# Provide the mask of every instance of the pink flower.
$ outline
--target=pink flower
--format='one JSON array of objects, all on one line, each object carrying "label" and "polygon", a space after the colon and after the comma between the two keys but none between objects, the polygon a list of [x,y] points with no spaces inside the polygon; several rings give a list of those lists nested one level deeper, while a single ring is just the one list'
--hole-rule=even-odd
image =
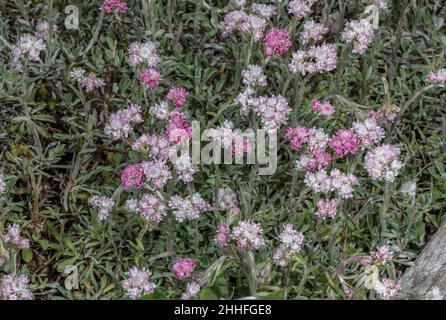
[{"label": "pink flower", "polygon": [[217,229],[217,231],[214,239],[216,244],[220,247],[225,247],[228,245],[230,238],[229,232],[230,232],[229,228],[227,224],[220,224]]},{"label": "pink flower", "polygon": [[319,113],[320,115],[328,117],[333,114],[334,110],[334,106],[327,102],[321,102],[316,100],[311,103],[311,109],[314,111]]},{"label": "pink flower", "polygon": [[294,128],[289,127],[285,129],[285,131],[284,135],[287,140],[290,140],[291,144],[291,148],[294,150],[298,150],[301,146],[304,143],[308,142],[309,133],[308,128],[307,128],[303,126],[298,126]]},{"label": "pink flower", "polygon": [[167,100],[170,100],[173,104],[174,102],[175,107],[178,109],[182,108],[185,102],[186,96],[187,96],[187,92],[185,88],[180,87],[178,88],[171,88],[166,96]]},{"label": "pink flower", "polygon": [[100,9],[105,12],[108,13],[110,13],[115,10],[119,12],[124,12],[128,10],[128,8],[126,4],[125,3],[118,0],[107,0],[101,5]]},{"label": "pink flower", "polygon": [[190,123],[186,118],[184,114],[179,112],[172,112],[169,116],[169,121],[166,127],[166,133],[169,140],[174,139],[178,143],[184,138],[191,138],[192,134],[192,131]]},{"label": "pink flower", "polygon": [[389,246],[387,245],[383,245],[377,249],[377,251],[372,253],[372,256],[375,262],[379,264],[385,264],[393,259],[393,254],[390,250]]},{"label": "pink flower", "polygon": [[265,51],[265,55],[269,56],[276,55],[281,55],[287,52],[292,45],[291,41],[288,37],[287,31],[283,29],[272,28],[264,36],[262,41],[266,47]]},{"label": "pink flower", "polygon": [[143,168],[141,164],[138,164],[134,165],[128,165],[123,171],[121,175],[121,178],[123,186],[127,188],[141,188],[143,184],[142,180],[144,172],[143,173]]},{"label": "pink flower", "polygon": [[348,153],[356,154],[358,147],[358,143],[359,141],[357,137],[351,130],[347,129],[341,129],[336,132],[335,136],[331,139],[329,144],[333,149],[337,157],[342,157]]},{"label": "pink flower", "polygon": [[328,217],[332,218],[336,216],[337,212],[337,207],[339,203],[339,199],[334,198],[336,199],[329,200],[319,199],[316,204],[318,209],[315,215],[320,218],[324,219]]},{"label": "pink flower", "polygon": [[188,258],[184,258],[180,260],[172,267],[172,271],[176,276],[177,280],[182,280],[191,277],[192,274],[196,266],[196,262],[192,259]]},{"label": "pink flower", "polygon": [[141,70],[140,79],[141,83],[149,86],[150,88],[155,89],[158,85],[159,80],[160,78],[160,74],[157,70],[153,69],[146,69],[142,71]]}]

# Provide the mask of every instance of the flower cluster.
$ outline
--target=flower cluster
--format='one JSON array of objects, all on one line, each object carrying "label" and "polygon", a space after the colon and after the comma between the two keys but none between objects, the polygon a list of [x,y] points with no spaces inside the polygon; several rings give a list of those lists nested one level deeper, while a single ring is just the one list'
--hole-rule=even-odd
[{"label": "flower cluster", "polygon": [[155,69],[151,68],[149,69],[145,69],[141,71],[140,76],[140,80],[141,84],[145,85],[152,89],[156,89],[158,86],[159,81],[161,77],[160,73]]},{"label": "flower cluster", "polygon": [[140,164],[134,164],[136,165],[128,164],[124,169],[121,174],[121,178],[122,184],[125,188],[141,188],[143,185],[143,174],[144,174],[142,165]]},{"label": "flower cluster", "polygon": [[152,158],[156,158],[162,160],[167,160],[169,156],[170,148],[170,144],[168,138],[164,135],[157,136],[157,135],[144,134],[137,139],[132,143],[132,150],[137,151],[142,151],[144,150],[149,152],[149,154]]},{"label": "flower cluster", "polygon": [[374,288],[375,290],[378,294],[380,298],[384,300],[388,300],[395,296],[399,289],[400,289],[400,285],[391,279],[389,278],[385,278],[381,281],[382,280],[377,280]]},{"label": "flower cluster", "polygon": [[321,73],[331,71],[336,69],[337,59],[337,54],[335,46],[332,44],[325,44],[327,43],[318,46],[316,45],[311,46],[307,51],[299,50],[292,55],[291,63],[289,65],[289,70],[293,73],[304,75],[311,73]]},{"label": "flower cluster", "polygon": [[157,52],[155,45],[151,42],[142,43],[136,42],[132,42],[128,48],[129,56],[129,64],[132,66],[136,66],[140,64],[144,64],[150,68],[155,68],[160,61],[160,58]]},{"label": "flower cluster", "polygon": [[91,92],[96,89],[103,87],[105,84],[105,82],[93,72],[90,72],[87,77],[85,74],[86,71],[82,68],[75,68],[70,74],[71,78],[78,82],[81,87],[87,92]]},{"label": "flower cluster", "polygon": [[353,53],[357,53],[362,55],[365,51],[370,43],[374,40],[374,33],[373,28],[370,22],[365,19],[361,19],[348,22],[347,23],[344,30],[341,35],[341,40],[346,43],[353,43]]},{"label": "flower cluster", "polygon": [[142,123],[143,121],[141,114],[141,107],[136,104],[130,104],[127,108],[123,108],[112,114],[110,116],[106,124],[105,123],[104,133],[112,139],[116,140],[128,137],[133,130],[132,124],[137,123]]},{"label": "flower cluster", "polygon": [[190,300],[198,295],[199,292],[201,288],[200,284],[196,282],[191,282],[187,284],[186,289],[181,296],[181,300]]},{"label": "flower cluster", "polygon": [[192,259],[188,258],[183,258],[173,265],[172,270],[178,280],[183,280],[191,277],[194,270],[196,266],[196,262]]},{"label": "flower cluster", "polygon": [[103,196],[94,196],[90,198],[89,203],[92,207],[97,209],[98,211],[98,218],[101,220],[105,220],[107,219],[115,204],[114,200],[111,198]]},{"label": "flower cluster", "polygon": [[290,1],[288,5],[288,9],[289,13],[293,15],[295,20],[300,20],[306,16],[304,15],[306,15],[312,11],[311,8],[315,2],[315,0],[292,0],[294,1]]},{"label": "flower cluster", "polygon": [[313,20],[307,20],[303,26],[303,30],[300,34],[300,38],[302,42],[304,44],[310,41],[310,40],[317,41],[321,40],[326,33],[328,33],[328,28],[323,25],[319,23],[317,23]]},{"label": "flower cluster", "polygon": [[446,85],[446,68],[442,68],[434,72],[430,72],[425,80],[430,83],[435,83],[439,84]]},{"label": "flower cluster", "polygon": [[287,224],[283,226],[283,231],[279,237],[281,241],[281,245],[276,249],[273,255],[273,260],[276,265],[283,267],[289,264],[291,260],[293,254],[300,252],[304,239],[303,234],[294,230],[292,224]]},{"label": "flower cluster", "polygon": [[13,46],[12,51],[14,62],[18,62],[18,60],[22,57],[31,61],[40,61],[40,53],[46,49],[46,46],[42,38],[38,38],[37,36],[30,34],[25,34],[19,37],[19,41]]},{"label": "flower cluster", "polygon": [[237,240],[237,245],[240,250],[246,250],[247,248],[258,249],[263,245],[264,245],[266,241],[262,234],[263,232],[262,228],[260,224],[247,221],[240,221],[237,226],[233,228],[231,238]]},{"label": "flower cluster", "polygon": [[192,130],[190,122],[186,118],[185,114],[178,112],[170,112],[168,122],[166,126],[166,133],[169,141],[173,141],[180,142],[184,136],[185,137],[190,138],[192,135]]},{"label": "flower cluster", "polygon": [[143,162],[141,163],[144,174],[146,179],[146,183],[151,187],[158,189],[162,188],[172,177],[171,173],[165,161],[161,160],[155,160],[153,161]]},{"label": "flower cluster", "polygon": [[389,182],[393,182],[403,164],[398,158],[401,152],[398,148],[387,144],[385,144],[369,151],[366,155],[364,161],[364,166],[368,173],[373,179],[380,180],[385,180]]},{"label": "flower cluster", "polygon": [[153,116],[154,117],[160,120],[166,120],[169,116],[170,113],[169,110],[167,101],[162,101],[162,102],[155,104],[151,106],[149,111]]},{"label": "flower cluster", "polygon": [[171,88],[167,94],[166,99],[170,101],[174,104],[175,108],[179,109],[182,108],[185,102],[187,96],[187,92],[185,88],[180,87],[178,88]]},{"label": "flower cluster", "polygon": [[248,101],[248,106],[255,114],[259,116],[263,127],[268,133],[274,132],[276,130],[284,123],[286,122],[291,111],[287,101],[283,96],[279,95],[273,95],[271,96],[265,96],[250,98]]},{"label": "flower cluster", "polygon": [[377,122],[390,122],[394,121],[400,111],[400,107],[394,105],[388,104],[384,104],[384,105],[380,107],[377,111],[371,109],[368,113],[368,117],[372,118],[373,119]]},{"label": "flower cluster", "polygon": [[198,173],[198,169],[197,165],[193,164],[189,155],[185,154],[177,158],[172,162],[179,179],[184,182],[190,182],[193,180],[193,176],[197,171]]},{"label": "flower cluster", "polygon": [[377,125],[376,121],[372,118],[368,118],[361,122],[355,122],[352,127],[352,129],[359,140],[359,144],[361,149],[363,150],[367,149],[374,144],[378,143],[383,139],[385,135],[384,131],[381,127]]},{"label": "flower cluster", "polygon": [[337,206],[339,205],[340,201],[339,199],[335,198],[330,200],[319,199],[316,203],[317,208],[318,210],[314,213],[317,217],[322,219],[331,218],[335,217],[337,213]]},{"label": "flower cluster", "polygon": [[220,247],[225,247],[229,244],[230,238],[230,230],[228,225],[226,224],[220,224],[217,228],[217,230],[214,239],[215,243]]},{"label": "flower cluster", "polygon": [[223,21],[219,25],[223,37],[229,36],[232,32],[237,31],[248,34],[252,36],[254,40],[259,41],[262,37],[264,31],[266,27],[266,20],[262,17],[253,14],[249,14],[241,10],[236,10],[230,12],[226,14]]},{"label": "flower cluster", "polygon": [[243,82],[246,86],[251,87],[253,88],[257,86],[264,87],[267,85],[267,79],[261,67],[257,65],[248,65],[247,69],[243,70],[242,72]]},{"label": "flower cluster", "polygon": [[156,284],[150,281],[151,272],[145,268],[139,269],[136,267],[132,267],[125,275],[126,277],[121,283],[122,288],[125,290],[129,298],[134,299],[140,298],[141,296],[153,293],[156,287]]},{"label": "flower cluster", "polygon": [[6,232],[3,236],[3,241],[5,245],[10,244],[15,246],[21,249],[25,249],[30,247],[30,243],[28,239],[21,237],[20,232],[20,228],[18,224],[13,223],[13,224],[8,225]]},{"label": "flower cluster", "polygon": [[224,188],[219,188],[217,192],[217,203],[221,211],[225,211],[232,215],[236,215],[240,213],[240,209],[239,207],[236,193],[230,188],[228,187],[222,187]]},{"label": "flower cluster", "polygon": [[344,157],[347,153],[356,154],[358,149],[358,145],[359,141],[357,137],[351,130],[347,129],[341,129],[336,132],[334,137],[332,137],[329,143],[330,146],[334,151],[337,157]]},{"label": "flower cluster", "polygon": [[260,16],[268,19],[272,17],[276,12],[277,8],[275,5],[269,5],[265,4],[253,3],[251,7],[252,12]]},{"label": "flower cluster", "polygon": [[5,275],[3,278],[2,283],[0,287],[0,298],[3,300],[32,300],[33,296],[28,287],[29,281],[28,276],[24,275],[17,276],[13,275]]},{"label": "flower cluster", "polygon": [[334,113],[335,109],[333,105],[328,102],[321,102],[317,100],[311,102],[311,109],[321,115],[327,117],[331,116]]},{"label": "flower cluster", "polygon": [[198,219],[201,213],[211,210],[211,206],[202,198],[200,194],[196,193],[190,196],[183,198],[179,196],[172,196],[168,204],[169,208],[173,211],[177,221],[182,222],[186,220],[194,220]]},{"label": "flower cluster", "polygon": [[394,255],[390,250],[389,246],[388,245],[384,245],[379,247],[376,251],[373,251],[368,255],[361,257],[360,262],[363,266],[368,267],[369,267],[373,264],[378,265],[384,265],[388,262],[392,260]]},{"label": "flower cluster", "polygon": [[347,174],[343,173],[338,169],[334,169],[330,172],[329,176],[325,170],[321,170],[315,173],[307,172],[304,180],[306,185],[316,193],[327,193],[333,191],[337,193],[339,197],[344,198],[348,198],[352,197],[353,187],[359,183],[357,177],[350,173]]},{"label": "flower cluster", "polygon": [[55,24],[51,24],[47,22],[49,21],[40,21],[36,26],[36,28],[35,37],[39,39],[43,39],[47,38],[48,35],[50,35],[50,25],[52,28],[51,33],[56,33],[57,31],[57,27]]},{"label": "flower cluster", "polygon": [[100,9],[105,12],[108,13],[114,12],[115,11],[120,12],[124,12],[128,10],[127,4],[119,0],[105,0],[103,4],[101,5]]},{"label": "flower cluster", "polygon": [[265,56],[281,55],[287,52],[292,45],[292,43],[288,36],[287,31],[283,29],[271,28],[265,35],[262,40],[262,41],[265,46]]},{"label": "flower cluster", "polygon": [[137,213],[142,219],[156,223],[159,223],[163,218],[163,217],[167,215],[167,207],[163,201],[157,197],[153,195],[149,194],[143,194],[140,200],[130,199],[126,201],[125,206],[127,210]]}]

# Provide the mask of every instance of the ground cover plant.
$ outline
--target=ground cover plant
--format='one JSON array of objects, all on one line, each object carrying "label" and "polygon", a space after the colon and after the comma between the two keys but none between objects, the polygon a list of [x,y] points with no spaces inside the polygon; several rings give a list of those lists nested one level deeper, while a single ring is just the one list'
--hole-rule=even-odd
[{"label": "ground cover plant", "polygon": [[[261,299],[390,299],[399,291],[398,279],[444,220],[446,195],[445,168],[446,34],[444,1],[329,0],[255,1],[154,0],[132,1],[34,1],[14,0],[0,3],[0,299],[235,299],[254,297]],[[264,174],[261,163],[195,163],[190,156],[173,157],[173,152],[192,139],[195,124],[209,131],[208,143],[219,142],[223,153],[236,157],[248,156],[253,150],[248,138],[234,129],[266,129],[267,144],[256,148],[277,160],[277,168]],[[435,286],[425,299],[441,299],[444,293]],[[219,158],[214,148],[211,159]]]}]

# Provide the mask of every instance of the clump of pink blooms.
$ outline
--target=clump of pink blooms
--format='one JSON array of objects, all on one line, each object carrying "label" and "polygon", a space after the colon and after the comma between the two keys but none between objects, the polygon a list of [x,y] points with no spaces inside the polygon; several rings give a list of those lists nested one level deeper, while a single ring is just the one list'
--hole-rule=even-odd
[{"label": "clump of pink blooms", "polygon": [[308,130],[308,145],[311,151],[312,150],[324,150],[327,146],[329,142],[330,139],[328,134],[321,128],[311,128],[309,129]]},{"label": "clump of pink blooms", "polygon": [[[50,24],[46,21],[40,21],[36,26],[36,30],[35,34],[34,34],[36,38],[41,39],[45,39],[50,33]],[[52,33],[56,33],[57,31],[57,24],[56,26],[53,22],[51,26],[52,28]]]},{"label": "clump of pink blooms", "polygon": [[281,125],[286,122],[291,111],[287,101],[283,96],[279,95],[273,95],[271,96],[264,96],[252,98],[248,100],[248,105],[251,110],[258,116],[259,116],[263,127],[269,134],[280,128]]},{"label": "clump of pink blooms", "polygon": [[276,12],[277,8],[275,5],[262,4],[258,3],[253,3],[251,7],[252,12],[260,16],[268,19],[272,17]]},{"label": "clump of pink blooms", "polygon": [[289,264],[291,260],[293,254],[300,252],[304,239],[303,233],[295,231],[292,224],[287,224],[283,226],[283,231],[279,237],[281,241],[281,245],[276,249],[273,255],[273,260],[276,265],[283,267]]},{"label": "clump of pink blooms", "polygon": [[401,161],[398,158],[401,152],[398,148],[387,144],[385,144],[369,151],[366,155],[364,161],[364,166],[368,173],[371,178],[378,180],[385,180],[389,182],[393,182],[399,171],[403,165]]},{"label": "clump of pink blooms", "polygon": [[302,171],[305,170],[311,170],[315,169],[320,170],[325,169],[332,160],[332,156],[321,149],[310,149],[308,154],[302,155],[296,162],[296,170]]},{"label": "clump of pink blooms", "polygon": [[156,89],[158,87],[159,81],[161,77],[160,73],[156,70],[152,68],[148,69],[145,69],[141,71],[140,76],[140,80],[141,84],[146,85],[152,89]]},{"label": "clump of pink blooms", "polygon": [[352,127],[352,129],[359,140],[359,144],[361,149],[363,150],[367,149],[371,146],[381,141],[385,137],[385,133],[383,129],[379,126],[378,126],[376,121],[372,118],[368,118],[361,122],[355,122]]},{"label": "clump of pink blooms", "polygon": [[20,228],[18,224],[13,223],[13,224],[8,225],[6,232],[3,236],[3,241],[5,245],[10,244],[16,246],[16,247],[21,249],[25,249],[30,247],[30,243],[28,239],[25,238],[20,235]]},{"label": "clump of pink blooms", "polygon": [[325,170],[321,170],[315,173],[307,172],[304,181],[306,185],[316,193],[327,193],[333,191],[337,193],[340,198],[349,198],[353,196],[353,187],[359,183],[357,177],[350,173],[347,174],[343,173],[338,169],[334,169],[330,172],[329,176]]},{"label": "clump of pink blooms", "polygon": [[382,10],[387,9],[388,1],[386,0],[362,0],[363,5],[364,4],[371,5],[377,5],[375,6],[379,7],[377,8]]},{"label": "clump of pink blooms", "polygon": [[181,296],[181,300],[190,300],[195,297],[197,296],[200,291],[201,287],[199,283],[197,282],[189,282],[186,287],[185,293],[184,291]]},{"label": "clump of pink blooms", "polygon": [[200,194],[196,193],[191,196],[188,196],[184,198],[176,195],[171,197],[168,203],[169,208],[171,209],[177,221],[182,222],[186,220],[194,220],[198,219],[201,213],[211,210],[211,205],[202,198]]},{"label": "clump of pink blooms", "polygon": [[315,2],[315,0],[294,0],[289,2],[288,7],[288,12],[293,15],[295,20],[300,20],[306,16],[306,15],[312,11],[311,8]]},{"label": "clump of pink blooms", "polygon": [[341,40],[346,43],[353,44],[353,48],[352,52],[357,53],[362,55],[366,50],[368,46],[374,39],[374,33],[373,28],[370,22],[364,19],[347,22],[344,30],[341,35]]},{"label": "clump of pink blooms", "polygon": [[183,107],[187,96],[187,92],[185,88],[179,87],[177,88],[171,88],[167,94],[166,99],[170,101],[174,104],[175,108],[179,109]]},{"label": "clump of pink blooms", "polygon": [[149,112],[156,118],[162,120],[166,120],[169,116],[170,113],[167,101],[163,101],[159,103],[157,103],[151,106]]},{"label": "clump of pink blooms", "polygon": [[96,89],[103,87],[105,84],[105,82],[93,72],[89,72],[88,76],[85,76],[85,70],[81,68],[75,68],[70,74],[70,75],[74,80],[78,82],[81,87],[87,91],[85,92],[91,92]]},{"label": "clump of pink blooms", "polygon": [[271,28],[263,37],[262,41],[265,47],[265,56],[281,55],[287,52],[292,45],[292,43],[288,36],[287,30],[275,28]]},{"label": "clump of pink blooms", "polygon": [[24,275],[17,276],[13,275],[5,275],[2,280],[2,283],[0,287],[0,298],[3,300],[32,300],[33,296],[28,287],[29,281],[28,276]]},{"label": "clump of pink blooms", "polygon": [[144,295],[153,293],[156,287],[156,284],[150,281],[151,273],[147,268],[138,269],[137,267],[132,267],[125,275],[126,277],[121,283],[122,288],[126,291],[127,296],[132,299],[137,299]]},{"label": "clump of pink blooms", "polygon": [[238,156],[242,156],[244,153],[248,152],[248,145],[246,140],[239,131],[233,131],[234,124],[229,120],[225,120],[221,125],[215,128],[210,128],[208,131],[208,137],[212,139],[212,141],[219,142],[224,149],[230,149],[232,153]]},{"label": "clump of pink blooms", "polygon": [[123,108],[112,114],[110,116],[106,124],[105,123],[104,133],[108,136],[115,140],[123,138],[127,138],[133,130],[132,124],[137,123],[142,123],[143,121],[141,114],[141,107],[136,104],[130,104],[127,108]]},{"label": "clump of pink blooms", "polygon": [[310,20],[306,21],[303,27],[303,31],[300,33],[300,37],[301,41],[305,44],[311,40],[318,41],[322,39],[325,34],[329,32],[328,28],[323,25],[319,23],[317,23],[313,20]]},{"label": "clump of pink blooms", "polygon": [[262,37],[266,26],[266,19],[262,18],[255,15],[249,14],[241,10],[236,10],[227,13],[224,18],[222,22],[220,22],[219,27],[222,33],[222,36],[225,37],[229,36],[232,32],[237,31],[251,35],[255,41],[259,41]]},{"label": "clump of pink blooms", "polygon": [[396,295],[396,294],[400,288],[400,285],[393,280],[389,278],[385,278],[381,281],[382,280],[377,280],[374,288],[375,290],[378,294],[380,298],[380,299],[387,300],[391,299],[392,297]]},{"label": "clump of pink blooms", "polygon": [[376,252],[372,252],[372,256],[375,263],[384,265],[385,264],[393,259],[393,252],[391,252],[389,247],[388,245],[384,245],[380,247],[379,247]]},{"label": "clump of pink blooms", "polygon": [[98,218],[103,221],[107,219],[115,204],[114,200],[112,198],[103,196],[99,196],[95,195],[95,196],[91,197],[89,201],[89,203],[92,207],[97,209],[98,211]]},{"label": "clump of pink blooms", "polygon": [[217,203],[220,211],[225,211],[232,215],[236,215],[240,213],[240,209],[239,207],[236,193],[230,188],[228,187],[223,187],[218,189],[217,194]]},{"label": "clump of pink blooms", "polygon": [[215,243],[220,247],[225,247],[229,244],[230,238],[230,230],[228,225],[226,224],[220,224],[217,228],[217,230],[214,239]]},{"label": "clump of pink blooms", "polygon": [[157,159],[163,160],[167,160],[169,156],[170,146],[168,138],[164,135],[157,136],[157,135],[144,134],[135,140],[132,144],[132,150],[137,151],[148,151],[150,156]]},{"label": "clump of pink blooms", "polygon": [[303,144],[308,142],[309,132],[308,128],[307,128],[303,126],[298,126],[294,128],[289,127],[285,129],[284,133],[284,137],[291,142],[291,148],[294,150],[298,150]]},{"label": "clump of pink blooms", "polygon": [[263,236],[263,229],[259,223],[255,223],[248,221],[240,221],[237,226],[233,228],[231,238],[237,241],[237,245],[239,249],[243,251],[249,248],[254,249],[258,249],[267,242]]},{"label": "clump of pink blooms", "polygon": [[40,53],[46,49],[46,46],[43,40],[34,35],[30,34],[25,34],[20,37],[18,41],[12,48],[13,59],[15,63],[16,62],[23,57],[24,58],[30,61],[40,61]]},{"label": "clump of pink blooms", "polygon": [[439,84],[446,85],[446,68],[442,68],[434,72],[430,72],[427,77],[426,80],[426,81],[430,83],[434,83]]},{"label": "clump of pink blooms", "polygon": [[198,173],[198,169],[197,165],[193,164],[189,155],[185,154],[181,156],[172,161],[172,163],[177,174],[179,179],[184,182],[190,182],[193,180],[193,176],[197,171]]},{"label": "clump of pink blooms", "polygon": [[335,46],[332,44],[327,44],[325,43],[319,46],[315,45],[311,46],[307,51],[299,50],[293,53],[291,61],[289,65],[289,70],[293,73],[304,75],[310,73],[314,73],[319,72],[319,73],[331,71],[336,69],[337,59],[337,54]]},{"label": "clump of pink blooms", "polygon": [[150,186],[156,189],[162,188],[172,177],[171,173],[168,167],[165,162],[166,161],[160,160],[155,160],[153,161],[149,161],[141,163],[145,178],[146,178],[146,183]]},{"label": "clump of pink blooms", "polygon": [[186,138],[191,138],[192,134],[192,130],[190,122],[186,118],[185,114],[178,112],[171,112],[169,115],[169,119],[166,128],[166,134],[170,141],[174,141],[178,142],[182,141],[183,137]]},{"label": "clump of pink blooms", "polygon": [[344,157],[347,153],[355,154],[357,153],[359,140],[352,130],[346,129],[339,129],[331,139],[329,143],[330,147],[334,150],[336,157]]},{"label": "clump of pink blooms", "polygon": [[105,0],[101,6],[100,8],[103,12],[110,13],[115,11],[116,12],[124,12],[128,10],[127,4],[119,0]]},{"label": "clump of pink blooms", "polygon": [[320,115],[327,117],[331,116],[334,113],[335,109],[333,105],[331,103],[327,102],[323,102],[316,100],[311,102],[311,109],[316,112]]},{"label": "clump of pink blooms", "polygon": [[246,5],[246,0],[234,0],[232,1],[236,7],[240,8]]},{"label": "clump of pink blooms", "polygon": [[175,275],[178,280],[183,280],[191,277],[196,266],[196,262],[192,259],[188,258],[183,258],[174,264],[172,268],[172,271]]},{"label": "clump of pink blooms", "polygon": [[250,64],[252,65],[248,65],[247,69],[246,69],[242,71],[243,83],[245,85],[253,88],[257,86],[264,87],[267,85],[267,80],[266,76],[263,71],[263,70],[260,66]]},{"label": "clump of pink blooms", "polygon": [[0,194],[2,194],[6,192],[6,186],[5,177],[1,172],[0,175]]},{"label": "clump of pink blooms", "polygon": [[142,219],[153,222],[158,223],[163,219],[163,217],[167,215],[167,207],[163,201],[157,197],[153,195],[149,194],[143,194],[140,200],[132,199],[127,200],[125,204],[126,209],[130,211],[138,214]]},{"label": "clump of pink blooms", "polygon": [[129,64],[132,66],[136,66],[143,63],[150,68],[155,68],[159,62],[160,58],[157,52],[155,45],[151,42],[142,43],[136,42],[132,42],[128,48],[129,56]]},{"label": "clump of pink blooms", "polygon": [[136,165],[128,164],[122,172],[121,177],[122,185],[126,188],[141,188],[143,185],[143,173],[144,175],[143,166],[140,164],[134,164]]},{"label": "clump of pink blooms", "polygon": [[340,201],[339,199],[335,198],[334,199],[328,200],[320,199],[316,202],[317,210],[314,214],[319,218],[324,219],[329,218],[333,218],[336,216],[337,212],[337,206],[339,205]]}]

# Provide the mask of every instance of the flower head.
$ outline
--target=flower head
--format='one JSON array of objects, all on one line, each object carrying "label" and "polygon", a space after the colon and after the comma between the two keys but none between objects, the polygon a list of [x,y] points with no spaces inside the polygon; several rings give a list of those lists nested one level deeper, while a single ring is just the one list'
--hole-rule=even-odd
[{"label": "flower head", "polygon": [[188,258],[183,258],[173,265],[172,270],[178,280],[183,280],[187,278],[191,277],[192,274],[196,266],[196,262],[192,259]]},{"label": "flower head", "polygon": [[150,281],[151,273],[147,268],[138,269],[137,267],[133,267],[126,273],[126,277],[121,283],[121,285],[130,299],[136,299],[144,295],[153,293],[156,287],[156,284]]},{"label": "flower head", "polygon": [[29,281],[28,276],[24,275],[17,276],[13,275],[5,275],[2,280],[0,288],[0,298],[4,300],[32,300],[34,295],[29,291],[28,286]]}]

